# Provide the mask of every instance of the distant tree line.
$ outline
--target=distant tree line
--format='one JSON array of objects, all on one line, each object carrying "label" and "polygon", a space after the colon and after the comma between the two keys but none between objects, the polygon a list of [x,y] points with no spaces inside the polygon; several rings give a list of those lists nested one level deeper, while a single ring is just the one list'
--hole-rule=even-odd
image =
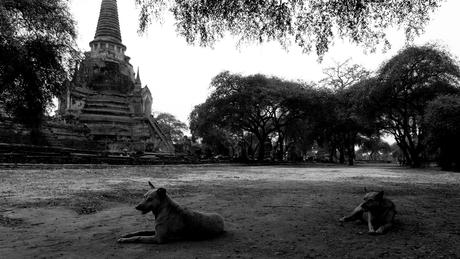
[{"label": "distant tree line", "polygon": [[205,102],[196,106],[190,116],[190,127],[193,138],[201,141],[210,154],[237,157],[242,160],[255,159],[299,160],[304,158],[314,145],[325,151],[325,159],[332,161],[336,159],[340,162],[352,165],[356,158],[356,148],[360,147],[359,154],[362,157],[364,151],[372,157],[376,157],[383,152],[396,151],[396,147],[382,141],[380,136],[390,133],[396,140],[398,159],[401,163],[415,167],[419,167],[430,161],[437,161],[445,169],[460,169],[460,154],[455,150],[459,147],[460,119],[460,71],[457,61],[445,50],[433,45],[407,47],[386,62],[374,73],[370,73],[360,66],[352,65],[347,61],[325,71],[327,77],[317,84],[287,81],[279,78],[260,75],[243,76],[226,71],[219,74],[211,82],[211,93]]}]

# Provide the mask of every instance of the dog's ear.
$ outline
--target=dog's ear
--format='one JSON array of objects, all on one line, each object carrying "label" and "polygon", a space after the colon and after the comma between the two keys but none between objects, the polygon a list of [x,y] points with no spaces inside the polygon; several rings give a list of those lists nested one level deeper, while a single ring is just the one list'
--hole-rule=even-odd
[{"label": "dog's ear", "polygon": [[383,199],[384,191],[380,191],[380,193],[379,191],[375,197],[375,199],[379,200]]},{"label": "dog's ear", "polygon": [[160,188],[156,191],[157,193],[161,200],[162,199],[166,197],[166,189],[162,188]]},{"label": "dog's ear", "polygon": [[148,182],[149,186],[153,189],[155,188],[153,184],[149,181]]}]

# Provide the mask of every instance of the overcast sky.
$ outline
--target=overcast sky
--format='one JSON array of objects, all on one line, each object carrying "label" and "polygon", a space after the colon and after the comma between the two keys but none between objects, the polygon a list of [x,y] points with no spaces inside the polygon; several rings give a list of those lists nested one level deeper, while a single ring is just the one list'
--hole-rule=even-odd
[{"label": "overcast sky", "polygon": [[[341,41],[337,41],[326,56],[320,65],[317,61],[317,57],[314,53],[308,54],[302,54],[301,49],[293,45],[287,51],[282,49],[277,42],[262,44],[243,45],[238,48],[232,39],[225,39],[215,45],[213,49],[187,45],[184,38],[177,36],[172,20],[166,20],[164,24],[152,24],[146,34],[141,35],[137,34],[137,19],[138,13],[133,0],[118,0],[119,17],[123,42],[127,47],[127,55],[131,57],[131,63],[135,68],[140,67],[141,78],[143,85],[148,85],[153,97],[153,112],[169,112],[184,122],[188,122],[188,116],[195,105],[204,102],[209,92],[209,84],[212,78],[222,71],[228,70],[234,73],[252,74],[259,73],[270,75],[292,80],[316,81],[325,77],[322,73],[323,69],[332,65],[336,62],[341,62],[349,58],[355,63],[360,64],[371,70],[377,69],[380,64],[395,54],[398,50],[404,46],[404,37],[402,32],[392,31],[390,41],[392,45],[392,49],[386,53],[366,54],[364,50]],[[456,57],[460,56],[460,32],[457,27],[460,23],[460,0],[447,0],[432,16],[432,20],[426,29],[426,33],[415,41],[416,45],[428,42],[437,42],[448,48]],[[72,0],[71,8],[74,18],[77,22],[78,38],[78,44],[81,50],[85,51],[89,50],[89,42],[94,38],[100,7],[101,0]]]}]

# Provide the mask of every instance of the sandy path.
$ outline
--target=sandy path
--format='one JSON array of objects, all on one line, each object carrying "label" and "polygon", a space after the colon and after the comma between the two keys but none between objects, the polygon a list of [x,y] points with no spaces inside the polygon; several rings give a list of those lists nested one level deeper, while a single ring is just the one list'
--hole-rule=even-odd
[{"label": "sandy path", "polygon": [[[152,167],[111,167],[95,169],[32,169],[0,170],[0,254],[0,258],[62,257],[79,258],[140,258],[153,256],[157,258],[241,258],[384,257],[430,258],[439,257],[460,258],[460,221],[460,174],[428,170],[407,170],[389,166],[374,167],[364,166],[353,167],[321,166],[310,167],[290,166],[249,167],[245,166],[156,166]],[[220,212],[226,220],[227,232],[223,237],[202,242],[181,242],[158,246],[152,245],[122,245],[114,242],[119,235],[152,226],[152,216],[141,216],[132,208],[147,187],[146,180],[151,180],[158,186],[166,187],[171,196],[181,204],[194,209]],[[398,208],[398,220],[396,229],[383,237],[368,236],[364,225],[352,223],[340,227],[336,220],[360,202],[364,187],[382,189],[394,200]]]}]

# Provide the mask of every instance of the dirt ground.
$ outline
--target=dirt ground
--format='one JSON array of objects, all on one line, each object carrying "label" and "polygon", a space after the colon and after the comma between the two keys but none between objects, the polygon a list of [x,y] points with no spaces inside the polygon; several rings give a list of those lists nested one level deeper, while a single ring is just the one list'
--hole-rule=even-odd
[{"label": "dirt ground", "polygon": [[[50,167],[42,166],[14,169],[0,169],[0,258],[222,258],[368,258],[372,257],[395,258],[460,258],[460,174],[430,170],[403,169],[395,166],[374,166],[362,165],[350,167],[308,165],[304,166],[255,166],[201,165],[195,166],[94,167],[90,166],[68,167]],[[133,208],[148,188],[148,179],[157,186],[166,188],[170,196],[180,204],[196,210],[221,213],[226,221],[226,234],[216,239],[204,241],[184,241],[161,245],[143,244],[117,244],[117,238],[125,233],[153,227],[153,214],[142,215]],[[398,208],[396,227],[384,236],[368,236],[366,225],[351,222],[340,226],[338,218],[350,212],[363,199],[364,187],[375,190],[384,190],[388,198],[392,199]]]}]

